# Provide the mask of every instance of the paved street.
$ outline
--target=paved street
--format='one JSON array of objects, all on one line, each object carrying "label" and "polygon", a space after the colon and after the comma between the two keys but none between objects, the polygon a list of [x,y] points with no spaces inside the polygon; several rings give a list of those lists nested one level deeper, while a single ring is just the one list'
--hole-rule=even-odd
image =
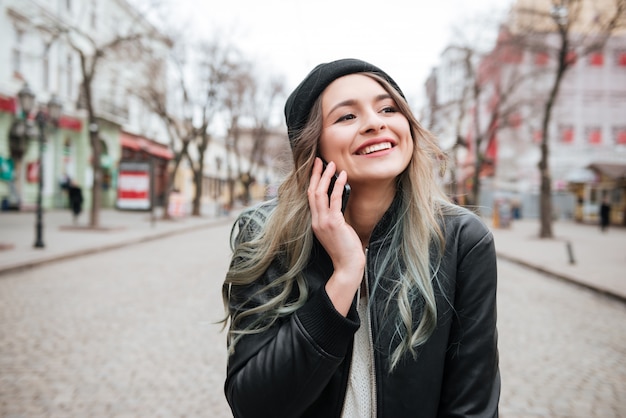
[{"label": "paved street", "polygon": [[499,313],[498,318],[500,359],[503,384],[501,407],[501,417],[506,418],[621,418],[626,417],[626,330],[626,303],[556,279],[549,278],[523,267],[502,260],[499,264]]},{"label": "paved street", "polygon": [[225,369],[225,342],[219,326],[211,324],[222,317],[221,288],[229,251],[226,245],[230,226],[222,226],[77,258],[0,277],[0,416],[5,418],[60,417],[90,418],[131,417],[145,418],[196,417],[218,418],[229,416],[222,391]]},{"label": "paved street", "polygon": [[[230,226],[222,224],[125,247],[70,259],[0,276],[0,417],[8,418],[61,417],[65,418],[102,417],[231,417],[222,393],[225,365],[224,335],[214,323],[222,314],[220,288],[228,261],[227,239]],[[503,383],[501,418],[564,417],[626,417],[626,405],[623,400],[626,384],[626,305],[622,302],[502,260],[500,264],[499,311],[500,352]]]}]

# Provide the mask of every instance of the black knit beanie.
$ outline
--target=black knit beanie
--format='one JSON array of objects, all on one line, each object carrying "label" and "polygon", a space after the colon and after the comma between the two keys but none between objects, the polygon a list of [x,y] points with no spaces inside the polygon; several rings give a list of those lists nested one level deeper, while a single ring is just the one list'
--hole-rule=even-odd
[{"label": "black knit beanie", "polygon": [[290,144],[293,148],[295,138],[305,125],[308,120],[311,109],[315,101],[325,88],[336,79],[346,75],[363,72],[370,72],[375,73],[387,80],[404,98],[404,94],[392,78],[379,68],[362,60],[354,59],[341,59],[328,63],[322,63],[315,67],[296,88],[287,99],[284,109]]}]

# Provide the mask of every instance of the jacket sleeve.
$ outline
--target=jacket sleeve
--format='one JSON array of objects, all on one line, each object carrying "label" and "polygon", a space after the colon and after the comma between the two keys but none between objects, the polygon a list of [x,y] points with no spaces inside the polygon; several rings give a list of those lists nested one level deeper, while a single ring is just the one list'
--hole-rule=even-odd
[{"label": "jacket sleeve", "polygon": [[441,398],[439,416],[446,417],[497,417],[500,392],[500,379],[497,343],[496,308],[497,270],[495,248],[492,234],[480,220],[472,217],[470,221],[464,225],[460,233],[455,296],[454,302],[456,317],[450,332],[450,345],[446,354],[444,381]]},{"label": "jacket sleeve", "polygon": [[[268,329],[261,332],[247,334],[239,340],[228,360],[225,393],[234,417],[299,417],[319,396],[333,374],[342,362],[350,346],[354,334],[359,326],[358,316],[353,307],[347,318],[337,312],[323,287],[311,293],[304,305],[292,314],[277,321]],[[248,287],[232,287],[231,292],[231,309],[249,308],[259,304]],[[271,268],[258,281],[265,282],[278,274]],[[246,300],[246,305],[232,306]]]}]

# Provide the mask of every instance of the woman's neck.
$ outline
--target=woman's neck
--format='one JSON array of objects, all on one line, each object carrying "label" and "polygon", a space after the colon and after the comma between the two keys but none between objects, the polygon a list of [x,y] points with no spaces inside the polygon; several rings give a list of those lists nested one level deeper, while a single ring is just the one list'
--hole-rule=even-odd
[{"label": "woman's neck", "polygon": [[368,245],[371,234],[374,228],[390,206],[394,198],[396,192],[395,187],[353,187],[350,196],[346,212],[346,220],[353,228],[361,240],[364,248]]}]

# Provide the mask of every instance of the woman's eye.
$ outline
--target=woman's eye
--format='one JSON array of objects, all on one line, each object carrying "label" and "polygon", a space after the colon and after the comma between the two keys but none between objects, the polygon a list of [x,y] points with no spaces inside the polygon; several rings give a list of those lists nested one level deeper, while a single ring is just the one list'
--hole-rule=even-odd
[{"label": "woman's eye", "polygon": [[382,113],[394,113],[398,111],[395,107],[391,106],[387,106],[382,109]]},{"label": "woman's eye", "polygon": [[356,117],[352,114],[347,114],[338,118],[337,122],[340,122],[353,119]]}]

